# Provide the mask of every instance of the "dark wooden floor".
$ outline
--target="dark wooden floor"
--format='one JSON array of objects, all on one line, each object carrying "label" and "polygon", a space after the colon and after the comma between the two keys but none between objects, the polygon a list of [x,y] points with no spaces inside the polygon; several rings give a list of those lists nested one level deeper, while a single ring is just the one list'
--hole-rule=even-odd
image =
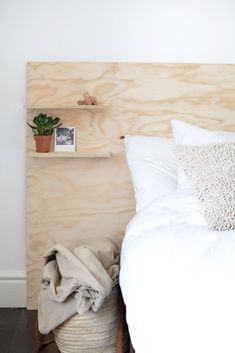
[{"label": "dark wooden floor", "polygon": [[[47,345],[43,345],[39,343],[35,335],[36,320],[37,312],[35,311],[28,311],[25,309],[11,309],[0,308],[0,353],[60,353],[56,346],[54,341]],[[130,348],[130,353],[134,353],[133,348]]]},{"label": "dark wooden floor", "polygon": [[3,353],[59,353],[59,352],[54,342],[46,346],[40,345],[35,337],[36,311],[28,311],[25,309],[10,309],[0,308],[0,352]]}]

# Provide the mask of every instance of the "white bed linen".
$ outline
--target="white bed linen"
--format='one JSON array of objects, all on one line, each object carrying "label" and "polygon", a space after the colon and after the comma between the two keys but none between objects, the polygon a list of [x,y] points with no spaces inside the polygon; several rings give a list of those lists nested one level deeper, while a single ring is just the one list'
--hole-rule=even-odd
[{"label": "white bed linen", "polygon": [[120,282],[123,295],[127,308],[127,320],[133,345],[137,353],[235,353],[235,231],[217,232],[208,231],[195,199],[193,195],[176,193],[168,197],[153,203],[135,216],[128,225],[122,247]]}]

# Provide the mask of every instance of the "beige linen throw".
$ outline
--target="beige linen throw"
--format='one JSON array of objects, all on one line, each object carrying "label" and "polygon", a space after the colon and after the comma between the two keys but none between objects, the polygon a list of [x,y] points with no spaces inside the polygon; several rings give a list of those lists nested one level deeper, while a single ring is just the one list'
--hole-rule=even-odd
[{"label": "beige linen throw", "polygon": [[44,254],[44,264],[41,287],[38,299],[38,323],[40,334],[46,334],[62,323],[77,312],[80,316],[91,308],[94,311],[98,311],[102,305],[106,297],[110,295],[113,286],[118,282],[119,268],[120,239],[114,240],[107,238],[101,239],[92,239],[88,240],[71,251],[58,244],[50,249]]}]

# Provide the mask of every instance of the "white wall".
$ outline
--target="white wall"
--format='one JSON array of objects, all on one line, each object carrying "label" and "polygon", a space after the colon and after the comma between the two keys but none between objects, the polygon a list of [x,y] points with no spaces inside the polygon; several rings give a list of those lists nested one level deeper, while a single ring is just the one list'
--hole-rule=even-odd
[{"label": "white wall", "polygon": [[[235,43],[234,39],[235,27],[235,0],[39,0],[0,0],[0,76],[1,132],[0,145],[1,149],[0,180],[1,195],[0,224],[0,306],[24,305],[25,301],[25,153],[25,113],[23,106],[25,102],[26,62],[31,61],[123,61],[146,62],[189,62],[212,63],[235,63]],[[8,297],[8,292],[12,287],[16,294]]]}]

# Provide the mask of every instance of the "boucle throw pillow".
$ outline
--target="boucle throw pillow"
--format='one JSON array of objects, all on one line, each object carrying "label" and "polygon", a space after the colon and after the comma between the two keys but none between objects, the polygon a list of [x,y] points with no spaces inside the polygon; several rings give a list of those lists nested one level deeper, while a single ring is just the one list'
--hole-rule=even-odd
[{"label": "boucle throw pillow", "polygon": [[176,152],[176,156],[188,179],[192,186],[194,192],[200,203],[203,214],[210,230],[222,231],[235,229],[235,143],[226,143],[224,144],[214,144],[194,146],[188,145],[179,145],[175,147]]}]

